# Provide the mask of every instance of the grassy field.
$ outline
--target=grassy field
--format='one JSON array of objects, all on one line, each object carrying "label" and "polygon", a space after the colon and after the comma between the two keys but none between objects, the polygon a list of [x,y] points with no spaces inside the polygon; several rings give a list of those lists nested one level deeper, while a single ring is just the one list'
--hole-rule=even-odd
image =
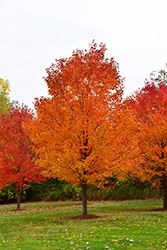
[{"label": "grassy field", "polygon": [[81,203],[75,202],[50,202],[28,203],[21,204],[21,212],[10,211],[16,208],[16,204],[10,205],[0,205],[0,249],[14,249],[18,250],[37,249],[78,249],[95,249],[93,250],[104,249],[167,249],[167,211],[153,211],[157,208],[162,208],[162,200],[152,200],[140,201],[122,201],[88,202],[88,213],[97,215],[102,217],[97,219],[89,220],[72,220],[68,217],[82,214],[82,207]]}]

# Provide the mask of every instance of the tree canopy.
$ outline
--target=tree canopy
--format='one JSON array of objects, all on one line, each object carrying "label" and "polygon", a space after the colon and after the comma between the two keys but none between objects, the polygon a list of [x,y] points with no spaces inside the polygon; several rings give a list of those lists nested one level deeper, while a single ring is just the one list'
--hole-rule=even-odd
[{"label": "tree canopy", "polygon": [[1,77],[0,79],[0,113],[3,113],[8,111],[8,109],[10,109],[14,107],[14,108],[19,106],[19,102],[14,100],[11,101],[10,95],[11,91],[11,88],[8,80],[3,80]]},{"label": "tree canopy", "polygon": [[1,77],[0,79],[0,113],[4,113],[5,112],[10,108],[12,107],[10,100],[10,95],[11,89],[9,83],[9,81],[7,80],[3,80]]},{"label": "tree canopy", "polygon": [[153,82],[157,84],[157,86],[158,86],[163,83],[165,85],[167,85],[167,62],[165,65],[165,68],[160,70],[153,70],[150,74],[150,79],[154,81]]},{"label": "tree canopy", "polygon": [[1,189],[9,185],[14,187],[16,189],[18,198],[17,201],[17,209],[20,209],[20,198],[21,192],[23,187],[27,186],[33,182],[38,182],[44,180],[40,173],[42,169],[34,164],[35,156],[34,152],[31,147],[31,142],[25,131],[23,127],[23,123],[27,122],[33,118],[33,112],[26,107],[27,106],[22,105],[21,107],[9,109],[7,113],[0,113],[0,173],[1,171],[0,178],[0,187]]},{"label": "tree canopy", "polygon": [[143,180],[149,180],[153,185],[157,187],[159,186],[163,187],[164,193],[164,208],[167,208],[167,118],[166,114],[167,110],[167,88],[164,84],[160,84],[158,89],[153,82],[146,82],[145,87],[138,91],[136,91],[135,95],[131,97],[129,104],[129,113],[133,118],[133,122],[131,119],[131,128],[128,135],[131,146],[129,153],[130,162],[131,166],[131,170],[132,175],[140,177]]},{"label": "tree canopy", "polygon": [[120,133],[121,122],[120,113],[122,103],[123,87],[123,79],[120,78],[118,65],[113,58],[109,59],[105,58],[106,47],[102,42],[99,46],[93,41],[88,50],[79,50],[73,51],[72,56],[68,58],[59,59],[46,70],[47,74],[45,78],[48,87],[48,91],[51,97],[36,99],[35,106],[37,117],[29,124],[29,134],[31,139],[35,145],[34,150],[39,157],[36,162],[42,167],[47,166],[48,170],[45,175],[59,178],[82,186],[83,214],[87,214],[86,193],[86,188],[88,184],[93,184],[98,185],[115,172],[119,172],[123,171],[119,165],[119,154],[120,154],[118,138]]}]

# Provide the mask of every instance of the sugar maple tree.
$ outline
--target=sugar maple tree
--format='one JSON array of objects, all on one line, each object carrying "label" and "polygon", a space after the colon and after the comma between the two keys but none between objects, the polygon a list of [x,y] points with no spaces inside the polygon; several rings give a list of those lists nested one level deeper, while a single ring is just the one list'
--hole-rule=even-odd
[{"label": "sugar maple tree", "polygon": [[17,108],[9,109],[7,113],[0,114],[0,174],[0,188],[2,189],[8,185],[12,186],[16,189],[17,193],[17,209],[20,210],[20,199],[23,186],[28,186],[30,183],[45,180],[45,178],[40,175],[41,169],[37,166],[34,165],[34,152],[31,148],[31,143],[29,138],[25,132],[25,130],[22,126],[24,122],[30,121],[33,117],[32,111],[25,106],[21,105],[23,106]]},{"label": "sugar maple tree", "polygon": [[167,88],[164,84],[160,84],[158,89],[153,82],[146,82],[145,87],[135,93],[130,102],[129,114],[133,117],[133,121],[131,123],[131,131],[129,131],[129,138],[131,137],[135,146],[130,152],[129,156],[133,162],[131,172],[132,170],[132,175],[136,175],[143,180],[148,180],[152,182],[154,186],[160,186],[163,188],[164,196],[164,208],[167,208]]},{"label": "sugar maple tree", "polygon": [[47,74],[45,78],[48,87],[48,91],[51,97],[36,99],[35,106],[37,117],[30,123],[28,132],[33,143],[37,146],[33,148],[38,156],[37,163],[42,167],[47,166],[48,171],[42,172],[47,176],[57,177],[72,183],[82,185],[82,190],[83,214],[87,214],[87,185],[92,184],[99,185],[117,170],[117,172],[122,172],[118,162],[119,151],[116,139],[119,135],[119,129],[117,126],[120,120],[119,113],[122,100],[123,88],[123,81],[120,76],[118,70],[118,66],[114,59],[105,59],[105,54],[106,48],[104,44],[98,45],[93,41],[88,50],[77,50],[73,52],[71,57],[56,60],[56,63],[46,70]]}]

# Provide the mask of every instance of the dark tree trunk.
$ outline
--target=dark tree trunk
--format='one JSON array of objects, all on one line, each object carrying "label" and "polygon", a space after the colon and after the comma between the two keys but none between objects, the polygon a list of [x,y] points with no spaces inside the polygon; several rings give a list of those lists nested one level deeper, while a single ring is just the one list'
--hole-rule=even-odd
[{"label": "dark tree trunk", "polygon": [[87,184],[82,184],[82,197],[83,211],[83,215],[87,215]]},{"label": "dark tree trunk", "polygon": [[21,194],[21,187],[17,192],[17,210],[20,210],[20,206]]},{"label": "dark tree trunk", "polygon": [[166,209],[167,209],[167,176],[164,172],[162,181],[163,193],[163,208]]}]

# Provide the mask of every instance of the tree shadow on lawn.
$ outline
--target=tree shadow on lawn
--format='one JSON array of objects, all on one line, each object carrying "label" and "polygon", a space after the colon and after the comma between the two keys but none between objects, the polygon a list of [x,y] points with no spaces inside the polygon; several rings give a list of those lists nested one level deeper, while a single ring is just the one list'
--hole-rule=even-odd
[{"label": "tree shadow on lawn", "polygon": [[167,209],[163,208],[154,208],[156,207],[150,208],[140,208],[134,207],[132,208],[126,208],[122,209],[124,208],[118,209],[114,209],[116,212],[116,210],[119,211],[117,210],[122,211],[120,210],[135,212],[166,212],[167,210]]},{"label": "tree shadow on lawn", "polygon": [[[124,207],[115,207],[111,206],[110,209],[108,206],[108,210],[111,212],[118,211],[124,210],[122,211],[140,212],[166,212],[167,210],[162,207],[154,207],[150,208],[146,207],[139,207],[135,206],[131,207],[126,206]],[[21,212],[19,213],[26,212],[35,211],[52,210],[56,210],[59,208],[61,208],[61,206],[59,207],[52,207],[38,208],[31,209],[33,208],[19,209],[21,210],[14,209],[0,212],[0,214],[3,213],[16,213]],[[78,220],[95,219],[102,218],[105,216],[100,216],[93,214],[89,214],[85,215],[79,214],[81,215],[71,216],[68,218],[71,220]],[[82,206],[82,203],[78,203],[74,204],[68,204],[65,206],[62,207],[68,207],[75,206],[73,207]],[[90,203],[88,203],[88,205],[93,205]],[[105,211],[100,211],[103,212]]]},{"label": "tree shadow on lawn", "polygon": [[159,212],[163,212],[167,211],[167,208],[153,208],[146,211],[152,212],[156,211]]}]

